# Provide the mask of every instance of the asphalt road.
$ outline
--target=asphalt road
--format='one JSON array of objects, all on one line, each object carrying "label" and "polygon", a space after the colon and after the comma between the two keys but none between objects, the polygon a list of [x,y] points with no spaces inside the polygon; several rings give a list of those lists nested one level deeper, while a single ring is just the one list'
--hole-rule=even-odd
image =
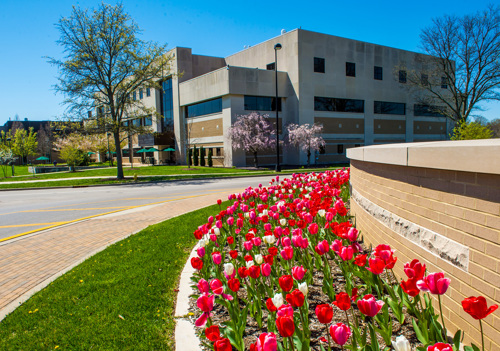
[{"label": "asphalt road", "polygon": [[79,188],[26,190],[0,192],[0,242],[24,235],[49,229],[53,227],[125,210],[129,210],[189,197],[194,197],[213,192],[221,192],[221,199],[226,200],[229,193],[239,192],[250,186],[267,185],[273,176],[224,179],[205,179],[147,184],[138,184],[115,186]]}]

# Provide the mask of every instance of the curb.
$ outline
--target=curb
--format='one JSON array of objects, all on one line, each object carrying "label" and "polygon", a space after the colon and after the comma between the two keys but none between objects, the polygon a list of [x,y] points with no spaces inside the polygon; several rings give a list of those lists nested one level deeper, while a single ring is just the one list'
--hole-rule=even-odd
[{"label": "curb", "polygon": [[174,316],[176,320],[176,324],[174,336],[175,338],[175,349],[185,351],[202,351],[200,345],[200,341],[196,334],[195,327],[188,316],[189,310],[189,297],[193,292],[192,283],[190,279],[195,271],[192,267],[190,263],[191,258],[196,256],[196,249],[199,247],[197,243],[191,252],[191,253],[180,275],[180,279]]},{"label": "curb", "polygon": [[263,177],[268,176],[272,176],[289,175],[295,173],[295,172],[288,173],[284,172],[269,174],[252,175],[238,176],[216,177],[206,177],[192,178],[176,179],[166,180],[148,181],[132,183],[105,184],[85,185],[74,185],[62,186],[44,187],[22,188],[0,188],[0,192],[3,191],[10,191],[33,190],[61,189],[76,188],[104,187],[107,186],[127,186],[134,185],[151,184],[164,183],[186,181],[198,180],[203,179],[223,179],[244,178]]}]

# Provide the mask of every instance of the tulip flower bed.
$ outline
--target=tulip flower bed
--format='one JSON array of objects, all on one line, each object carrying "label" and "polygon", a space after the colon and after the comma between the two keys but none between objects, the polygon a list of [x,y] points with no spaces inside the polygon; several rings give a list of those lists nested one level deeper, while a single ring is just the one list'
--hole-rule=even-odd
[{"label": "tulip flower bed", "polygon": [[[190,261],[196,272],[193,278],[197,289],[194,299],[197,309],[195,325],[200,328],[200,335],[206,348],[218,351],[243,350],[273,351],[278,350],[319,350],[344,349],[373,351],[391,347],[399,351],[410,351],[410,343],[418,350],[439,351],[458,350],[462,337],[460,330],[449,345],[441,310],[436,314],[429,295],[437,295],[441,307],[440,296],[447,291],[450,281],[443,273],[427,273],[425,264],[414,260],[403,265],[407,280],[398,282],[392,270],[397,261],[394,250],[384,243],[366,251],[358,239],[359,233],[352,225],[346,204],[349,196],[349,169],[295,175],[280,182],[279,176],[266,187],[248,188],[241,194],[229,195],[231,204],[198,228],[194,234],[199,243],[196,256]],[[463,301],[465,311],[480,320],[495,310],[497,306],[487,308],[485,299],[472,297]],[[478,350],[477,346],[465,346],[465,350]]]}]

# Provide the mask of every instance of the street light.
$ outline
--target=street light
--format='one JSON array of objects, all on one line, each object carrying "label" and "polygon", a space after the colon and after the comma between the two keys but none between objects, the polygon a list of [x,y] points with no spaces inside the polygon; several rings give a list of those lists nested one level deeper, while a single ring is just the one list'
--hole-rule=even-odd
[{"label": "street light", "polygon": [[275,53],[275,84],[276,98],[275,102],[276,114],[276,167],[275,171],[280,172],[281,170],[279,158],[279,134],[278,113],[278,98],[279,100],[278,93],[278,73],[277,68],[278,64],[277,63],[277,50],[281,50],[282,46],[280,43],[276,43],[274,47]]},{"label": "street light", "polygon": [[109,131],[106,131],[107,138],[108,150],[108,155],[109,159],[110,167],[112,167],[112,156],[110,151],[109,138],[111,134]]}]

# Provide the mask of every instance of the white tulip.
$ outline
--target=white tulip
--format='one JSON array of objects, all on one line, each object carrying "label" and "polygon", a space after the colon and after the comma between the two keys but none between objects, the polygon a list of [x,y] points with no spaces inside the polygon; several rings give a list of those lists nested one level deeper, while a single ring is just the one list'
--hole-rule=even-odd
[{"label": "white tulip", "polygon": [[200,247],[204,247],[208,245],[210,241],[209,237],[207,236],[209,235],[206,235],[200,239],[199,243]]},{"label": "white tulip", "polygon": [[280,219],[280,224],[281,226],[285,226],[287,224],[287,220],[285,218],[281,218],[283,219]]},{"label": "white tulip", "polygon": [[220,229],[217,227],[215,226],[211,229],[213,229],[213,233],[216,235],[219,235],[220,233]]},{"label": "white tulip", "polygon": [[399,335],[401,336],[396,337],[396,341],[392,341],[392,345],[395,351],[411,351],[411,347],[409,341],[403,335]]},{"label": "white tulip", "polygon": [[254,261],[252,260],[246,262],[246,267],[249,268],[254,265]]},{"label": "white tulip", "polygon": [[299,283],[298,286],[299,291],[300,291],[305,295],[303,296],[307,296],[308,292],[308,287],[306,282],[302,282],[304,283]]},{"label": "white tulip", "polygon": [[262,264],[263,260],[263,258],[261,254],[256,254],[255,257],[255,261],[258,265]]},{"label": "white tulip", "polygon": [[283,305],[284,301],[283,302],[283,297],[281,293],[277,293],[272,299],[272,301],[276,308],[278,308]]},{"label": "white tulip", "polygon": [[269,210],[265,209],[262,211],[262,215],[264,216],[268,215],[268,211]]},{"label": "white tulip", "polygon": [[326,211],[323,209],[319,209],[321,210],[317,210],[319,211],[317,212],[320,217],[325,217],[325,215]]},{"label": "white tulip", "polygon": [[234,265],[231,263],[225,263],[224,266],[224,271],[227,276],[231,276],[234,272]]},{"label": "white tulip", "polygon": [[245,218],[249,218],[250,216],[249,212],[245,212],[244,215]]},{"label": "white tulip", "polygon": [[277,197],[275,195],[273,198],[273,201],[277,201]]},{"label": "white tulip", "polygon": [[277,238],[273,235],[266,235],[263,237],[263,241],[267,244],[271,245],[275,243],[276,239]]}]

